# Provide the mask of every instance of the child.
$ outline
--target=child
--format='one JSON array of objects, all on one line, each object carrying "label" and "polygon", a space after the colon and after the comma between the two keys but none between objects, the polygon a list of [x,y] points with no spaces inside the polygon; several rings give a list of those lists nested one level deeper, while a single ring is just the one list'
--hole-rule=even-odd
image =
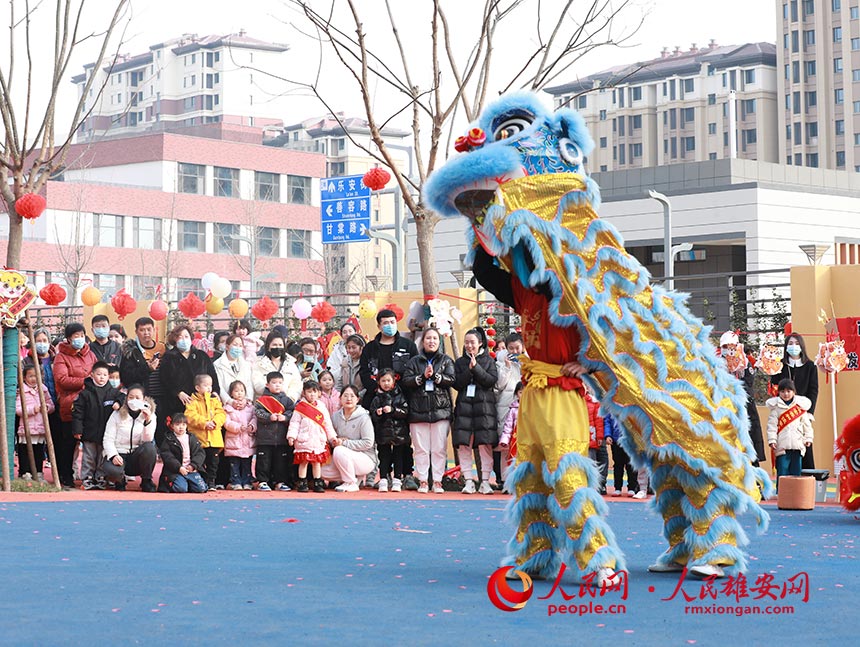
[{"label": "child", "polygon": [[330,415],[333,414],[342,407],[340,400],[341,393],[338,389],[334,388],[335,382],[332,372],[328,370],[320,372],[319,383],[321,391],[320,398],[321,402],[325,405]]},{"label": "child", "polygon": [[396,382],[396,373],[391,369],[385,369],[378,375],[378,390],[371,403],[371,416],[373,423],[379,458],[379,469],[380,479],[377,491],[383,493],[388,491],[389,477],[393,466],[393,478],[391,482],[391,492],[401,492],[402,482],[408,467],[408,449],[410,441],[410,434],[407,420],[408,406],[406,399]]},{"label": "child", "polygon": [[242,338],[244,350],[245,361],[256,362],[258,358],[257,354],[263,345],[260,332],[252,332],[252,325],[249,319],[242,319],[235,322],[232,328],[232,333],[237,335]]},{"label": "child", "polygon": [[111,387],[119,390],[125,394],[125,390],[121,382],[120,371],[119,367],[115,365],[109,365],[108,383],[109,383]]},{"label": "child", "polygon": [[592,461],[594,461],[598,468],[600,480],[598,489],[601,495],[606,495],[606,483],[608,471],[608,455],[604,441],[604,424],[602,416],[600,414],[600,404],[595,400],[590,391],[586,389],[585,399],[589,417],[589,447],[588,454]]},{"label": "child", "polygon": [[[520,357],[524,355],[524,345],[520,333],[512,332],[505,338],[506,350],[495,348],[498,377],[495,387],[497,399],[497,411],[498,429],[500,436],[503,432],[505,421],[511,405],[515,398],[515,391],[522,380],[522,372]],[[512,462],[508,451],[498,445],[493,455],[494,466],[497,482],[503,482],[505,476],[508,472],[508,466]]]},{"label": "child", "polygon": [[[38,385],[34,366],[25,364],[23,370],[23,380],[16,402],[16,413],[20,420],[16,448],[18,458],[19,476],[25,478],[34,474],[39,481],[43,481],[43,465],[46,457],[45,444],[45,430],[44,421],[42,416]],[[35,465],[30,466],[23,420],[26,418],[33,448]],[[41,385],[48,414],[53,413],[55,409],[53,401],[46,385]],[[24,407],[22,410],[21,391],[24,396]]]},{"label": "child", "polygon": [[246,405],[246,389],[243,381],[237,380],[230,384],[228,392],[233,403],[224,406],[227,417],[225,425],[225,448],[224,453],[230,468],[230,490],[252,490],[251,465],[256,443],[255,438],[257,427],[257,421],[254,408]]},{"label": "child", "polygon": [[280,491],[290,491],[288,482],[292,482],[292,450],[287,442],[287,427],[295,406],[294,402],[283,392],[284,378],[281,373],[273,371],[266,374],[267,381],[263,393],[256,401],[254,407],[257,423],[256,444],[256,476],[259,491],[272,491],[273,488]]},{"label": "child", "polygon": [[499,440],[499,447],[501,451],[502,466],[501,469],[501,477],[504,483],[516,457],[516,431],[517,427],[519,403],[520,395],[524,387],[521,381],[514,387],[514,396],[504,420],[502,429]]},{"label": "child", "polygon": [[205,450],[206,457],[204,469],[206,481],[209,490],[215,490],[215,480],[221,453],[224,446],[224,440],[221,430],[226,420],[226,415],[220,400],[212,394],[213,383],[211,377],[207,374],[198,374],[194,379],[195,393],[187,404],[185,411],[189,431],[195,435]]},{"label": "child", "polygon": [[158,489],[162,492],[187,493],[205,493],[209,489],[201,473],[206,459],[206,452],[196,436],[187,433],[188,423],[186,416],[181,412],[167,419],[168,430],[159,448],[163,463],[163,467]]},{"label": "child", "polygon": [[638,492],[638,483],[637,472],[630,460],[629,456],[619,442],[621,430],[618,424],[612,416],[606,414],[603,419],[604,424],[605,440],[611,449],[613,464],[614,490],[612,496],[617,497],[621,496],[625,471],[627,476],[627,496],[632,497]]},{"label": "child", "polygon": [[316,342],[311,338],[307,337],[300,340],[300,345],[302,356],[298,360],[300,372],[303,380],[310,380],[318,383],[323,368],[317,358],[318,352]]},{"label": "child", "polygon": [[109,384],[109,365],[103,361],[98,361],[93,364],[90,376],[84,380],[84,388],[77,396],[72,405],[72,423],[74,437],[83,443],[81,470],[82,490],[106,489],[107,485],[103,469],[103,441],[107,420],[113,412],[119,409],[124,399],[121,392]]},{"label": "child", "polygon": [[766,404],[770,410],[767,426],[768,443],[776,456],[777,482],[781,476],[800,476],[802,458],[807,448],[812,445],[814,433],[811,422],[812,418],[808,412],[811,405],[811,400],[803,396],[797,396],[794,382],[786,377],[778,383],[778,396],[767,400]]},{"label": "child", "polygon": [[302,398],[296,406],[289,427],[287,438],[289,444],[294,450],[294,464],[298,465],[299,480],[297,490],[301,492],[309,492],[307,477],[308,464],[312,464],[312,474],[314,479],[313,490],[317,493],[324,493],[325,485],[321,475],[321,465],[329,460],[330,456],[327,443],[337,438],[327,408],[319,402],[320,390],[318,383],[308,380],[303,385]]}]

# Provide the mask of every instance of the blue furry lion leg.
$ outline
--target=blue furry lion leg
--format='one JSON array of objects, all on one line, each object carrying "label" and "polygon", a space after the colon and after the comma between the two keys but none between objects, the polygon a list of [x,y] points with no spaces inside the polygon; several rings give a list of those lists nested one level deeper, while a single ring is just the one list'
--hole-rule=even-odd
[{"label": "blue furry lion leg", "polygon": [[559,530],[559,536],[564,543],[565,553],[571,555],[580,577],[603,568],[610,568],[617,571],[625,568],[625,561],[614,534],[605,519],[608,509],[598,491],[600,480],[598,471],[593,461],[577,453],[570,453],[563,456],[553,472],[544,464],[544,481],[554,490],[548,500],[549,511]]},{"label": "blue furry lion leg", "polygon": [[652,475],[652,485],[655,491],[654,506],[663,519],[663,535],[669,545],[668,549],[656,559],[658,565],[669,566],[673,564],[686,564],[689,559],[689,549],[685,541],[686,531],[691,524],[685,513],[683,503],[685,496],[682,486],[674,472],[677,468],[667,464],[655,465]]},{"label": "blue furry lion leg", "polygon": [[557,575],[562,563],[561,554],[558,549],[558,529],[547,508],[548,497],[550,490],[542,478],[542,470],[531,462],[517,463],[506,479],[506,488],[515,495],[508,504],[506,512],[506,519],[514,524],[516,530],[514,535],[507,544],[507,553],[501,562],[501,566],[513,566],[526,572],[533,577],[551,579]]}]

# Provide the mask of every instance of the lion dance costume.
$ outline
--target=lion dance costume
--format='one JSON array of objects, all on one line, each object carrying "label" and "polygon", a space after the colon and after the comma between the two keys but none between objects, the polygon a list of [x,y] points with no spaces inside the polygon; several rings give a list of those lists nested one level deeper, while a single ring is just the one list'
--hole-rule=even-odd
[{"label": "lion dance costume", "polygon": [[581,379],[561,373],[563,364],[576,361],[589,372],[582,377],[598,395],[601,405],[625,429],[621,441],[637,467],[647,466],[669,549],[658,558],[654,571],[718,565],[726,575],[745,571],[747,564],[742,547],[748,541],[735,515],[752,510],[762,531],[769,518],[757,502],[773,490],[765,471],[752,466],[755,455],[749,436],[745,393],[741,382],[727,373],[709,340],[710,329],[688,311],[684,296],[649,284],[649,272],[624,249],[622,238],[612,225],[598,218],[599,188],[583,171],[583,157],[594,147],[581,116],[568,108],[549,113],[535,94],[517,93],[501,98],[483,112],[476,126],[454,146],[462,153],[434,172],[424,190],[430,206],[442,215],[465,215],[472,223],[470,257],[477,280],[521,315],[524,342],[530,358],[525,361],[518,430],[518,461],[506,484],[514,496],[507,513],[517,527],[504,562],[537,577],[553,578],[568,554],[581,576],[624,568],[623,556],[604,517],[607,507],[597,491],[598,473],[588,457],[588,420]]},{"label": "lion dance costume", "polygon": [[844,425],[843,430],[836,442],[835,459],[845,458],[847,468],[839,473],[839,499],[845,510],[854,511],[860,510],[860,414],[848,420]]}]

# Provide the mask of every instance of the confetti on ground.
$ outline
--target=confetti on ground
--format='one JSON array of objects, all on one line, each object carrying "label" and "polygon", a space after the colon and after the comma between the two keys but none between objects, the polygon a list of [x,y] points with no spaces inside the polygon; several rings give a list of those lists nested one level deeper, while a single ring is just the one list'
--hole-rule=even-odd
[{"label": "confetti on ground", "polygon": [[395,526],[394,530],[399,532],[403,532],[421,534],[431,534],[431,531],[420,530],[404,528],[396,527]]}]

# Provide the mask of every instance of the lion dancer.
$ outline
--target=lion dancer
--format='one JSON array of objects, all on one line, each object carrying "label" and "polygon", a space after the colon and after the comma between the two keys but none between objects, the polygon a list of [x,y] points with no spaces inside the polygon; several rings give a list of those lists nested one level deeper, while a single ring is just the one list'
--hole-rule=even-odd
[{"label": "lion dancer", "polygon": [[593,573],[593,583],[598,586],[612,577],[615,571],[624,568],[623,557],[613,533],[604,520],[608,508],[598,492],[600,479],[595,464],[588,458],[589,421],[581,375],[586,371],[577,361],[580,341],[575,329],[557,327],[550,322],[547,286],[540,286],[535,290],[526,289],[520,281],[495,265],[491,256],[479,247],[472,270],[478,281],[500,301],[514,308],[521,315],[524,344],[529,357],[522,359],[525,387],[521,395],[517,437],[517,464],[507,479],[505,487],[515,495],[508,508],[508,516],[518,527],[508,546],[509,553],[502,564],[516,567],[537,579],[555,577],[565,556],[570,554],[581,580]]}]

